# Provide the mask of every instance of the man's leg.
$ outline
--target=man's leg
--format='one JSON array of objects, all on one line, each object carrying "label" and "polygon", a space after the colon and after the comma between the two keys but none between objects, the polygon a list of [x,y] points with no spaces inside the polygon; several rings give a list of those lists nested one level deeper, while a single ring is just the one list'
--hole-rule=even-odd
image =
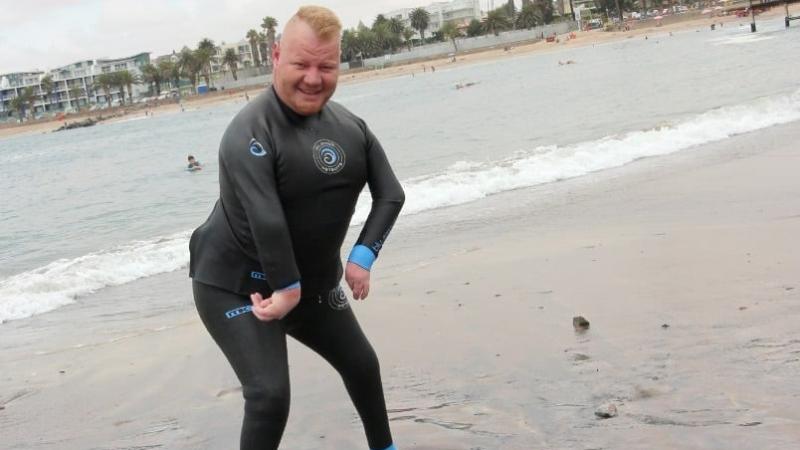
[{"label": "man's leg", "polygon": [[230,363],[242,385],[245,403],[240,445],[241,450],[264,450],[277,449],[288,418],[290,393],[286,345],[286,333],[283,325],[280,321],[262,322],[249,311],[250,298],[197,282],[193,282],[194,299],[200,316],[207,329]]},{"label": "man's leg", "polygon": [[340,374],[348,392],[362,420],[370,449],[383,450],[391,446],[392,442],[381,381],[378,359],[372,347],[363,333],[353,313],[348,304],[343,290],[339,289],[331,294],[332,298],[304,298],[301,303],[290,315],[289,334],[327,360]]}]

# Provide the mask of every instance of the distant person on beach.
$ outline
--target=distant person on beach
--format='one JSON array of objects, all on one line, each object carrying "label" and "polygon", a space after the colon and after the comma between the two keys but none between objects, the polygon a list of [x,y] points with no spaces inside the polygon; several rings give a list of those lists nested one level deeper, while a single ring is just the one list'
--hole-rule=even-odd
[{"label": "distant person on beach", "polygon": [[192,155],[188,155],[188,165],[187,170],[192,171],[201,170],[202,166],[200,162],[196,160],[194,156]]},{"label": "distant person on beach", "polygon": [[[396,450],[390,431],[377,356],[361,329],[340,283],[343,276],[355,300],[366,299],[370,291],[370,272],[404,203],[404,193],[379,142],[363,120],[330,99],[336,88],[339,74],[341,23],[332,11],[324,7],[302,6],[286,25],[281,39],[272,47],[273,84],[235,116],[222,137],[219,152],[220,196],[207,221],[194,231],[190,240],[190,271],[196,308],[206,328],[224,354],[241,383],[245,401],[240,450],[277,450],[287,421],[290,399],[287,334],[317,353],[337,370],[359,415],[371,450]],[[344,267],[339,254],[360,194],[367,184],[372,198],[371,209]]]}]

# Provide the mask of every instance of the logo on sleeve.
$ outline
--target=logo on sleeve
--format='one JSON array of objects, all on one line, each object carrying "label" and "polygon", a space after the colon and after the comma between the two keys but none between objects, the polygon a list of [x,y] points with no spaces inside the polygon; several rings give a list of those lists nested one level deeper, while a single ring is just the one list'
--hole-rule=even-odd
[{"label": "logo on sleeve", "polygon": [[346,158],[345,154],[341,147],[334,141],[326,139],[322,139],[315,142],[313,146],[313,155],[314,161],[319,170],[326,174],[336,174],[345,166]]},{"label": "logo on sleeve", "polygon": [[264,148],[261,143],[259,143],[254,137],[250,142],[249,146],[249,150],[252,155],[259,157],[266,156],[267,152]]}]

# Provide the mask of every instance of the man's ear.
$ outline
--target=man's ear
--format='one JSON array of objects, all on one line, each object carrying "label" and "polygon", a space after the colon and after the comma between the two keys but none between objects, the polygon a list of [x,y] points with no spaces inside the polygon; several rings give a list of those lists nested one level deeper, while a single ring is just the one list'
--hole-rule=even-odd
[{"label": "man's ear", "polygon": [[272,63],[273,67],[276,65],[279,60],[280,56],[280,43],[276,41],[273,45],[272,52]]}]

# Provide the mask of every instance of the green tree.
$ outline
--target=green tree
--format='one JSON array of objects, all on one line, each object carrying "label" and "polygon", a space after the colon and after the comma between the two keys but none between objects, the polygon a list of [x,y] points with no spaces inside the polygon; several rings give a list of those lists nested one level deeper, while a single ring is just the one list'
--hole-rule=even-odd
[{"label": "green tree", "polygon": [[247,33],[246,37],[249,42],[251,49],[252,57],[254,66],[258,67],[260,65],[259,52],[259,45],[258,47],[259,39],[259,33],[254,29],[250,29]]},{"label": "green tree", "polygon": [[452,22],[445,22],[440,31],[445,39],[449,39],[452,43],[454,47],[454,51],[458,53],[458,47],[456,41],[457,37],[462,37],[463,35],[460,29]]},{"label": "green tree", "polygon": [[207,87],[211,87],[211,63],[213,58],[217,51],[217,48],[212,40],[204,37],[198,44],[198,47],[195,51],[195,56],[200,68],[200,72],[204,79]]},{"label": "green tree", "polygon": [[[274,46],[276,38],[276,30],[278,25],[278,21],[273,17],[267,16],[262,19],[261,28],[263,29],[266,36],[266,42],[267,48],[265,54],[270,55]],[[264,58],[265,66],[272,67],[272,62],[270,57],[266,56]]]},{"label": "green tree", "polygon": [[76,111],[80,112],[80,97],[84,96],[84,91],[82,87],[78,86],[74,86],[69,89],[69,95],[72,103],[73,101],[75,106]]},{"label": "green tree", "polygon": [[54,92],[55,83],[51,75],[48,74],[40,80],[40,90],[42,98],[43,108],[45,110],[47,110],[47,104],[51,104],[51,109],[53,109],[54,105],[52,105],[53,97],[52,99],[53,90]]},{"label": "green tree", "polygon": [[30,86],[21,90],[17,96],[13,98],[10,105],[12,110],[19,112],[19,123],[26,119],[29,112],[33,115],[33,103],[35,100],[34,88]]},{"label": "green tree", "polygon": [[133,101],[132,96],[132,88],[133,84],[138,84],[138,80],[132,73],[127,70],[123,70],[116,73],[117,83],[121,88],[124,87],[127,89],[128,98],[130,103],[134,102]]},{"label": "green tree", "polygon": [[467,37],[474,37],[479,36],[483,34],[483,28],[479,20],[473,18],[470,22],[467,28]]},{"label": "green tree", "polygon": [[178,88],[181,75],[180,69],[179,65],[174,62],[170,60],[164,60],[158,62],[157,68],[160,74],[161,74],[162,82],[165,81],[171,83],[173,88]]},{"label": "green tree", "polygon": [[161,84],[164,80],[164,75],[162,71],[156,66],[152,64],[147,64],[141,68],[142,74],[142,80],[154,89],[156,95],[160,95],[161,91]]},{"label": "green tree", "polygon": [[402,33],[402,35],[405,43],[409,51],[411,51],[412,45],[412,40],[415,33],[414,32],[411,28],[405,27]]},{"label": "green tree", "polygon": [[514,2],[514,0],[508,0],[506,6],[505,4],[506,15],[509,19],[512,23],[515,18],[516,14],[516,8]]},{"label": "green tree", "polygon": [[428,28],[430,20],[430,15],[428,11],[420,7],[412,10],[409,16],[412,28],[418,30],[421,36],[422,41],[423,45],[425,41],[425,30]]},{"label": "green tree", "polygon": [[526,3],[522,8],[516,18],[516,29],[530,29],[542,23],[541,10],[531,3]]},{"label": "green tree", "polygon": [[533,4],[536,10],[538,10],[540,20],[539,20],[538,24],[549,24],[553,22],[554,18],[554,8],[552,3],[548,0],[534,0]]},{"label": "green tree", "polygon": [[181,74],[189,80],[195,93],[198,79],[198,75],[201,71],[201,66],[194,52],[187,47],[184,47],[179,54],[178,66]]},{"label": "green tree", "polygon": [[386,24],[388,21],[384,15],[382,14],[378,14],[375,19],[373,23],[372,27],[373,31],[377,25]]},{"label": "green tree", "polygon": [[403,23],[400,19],[395,17],[388,21],[388,27],[391,32],[398,37],[402,37],[403,31],[406,29]]},{"label": "green tree", "polygon": [[487,16],[483,22],[483,26],[486,33],[491,33],[497,36],[500,31],[508,30],[512,27],[511,22],[506,14],[506,7],[501,7],[488,12]]},{"label": "green tree", "polygon": [[345,30],[342,32],[341,51],[341,61],[346,62],[355,60],[358,53],[358,41],[356,32],[353,30]]},{"label": "green tree", "polygon": [[237,71],[238,69],[239,57],[236,52],[233,48],[227,48],[223,56],[223,61],[229,68],[233,76],[234,80],[238,80]]}]

